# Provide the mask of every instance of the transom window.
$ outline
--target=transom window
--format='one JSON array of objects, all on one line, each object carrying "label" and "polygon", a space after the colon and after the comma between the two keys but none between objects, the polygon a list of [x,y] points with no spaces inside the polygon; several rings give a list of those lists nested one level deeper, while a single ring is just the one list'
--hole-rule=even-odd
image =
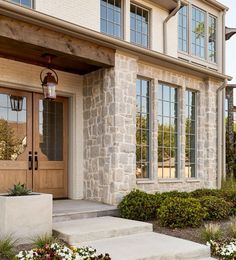
[{"label": "transom window", "polygon": [[31,8],[33,8],[33,0],[9,0],[12,2],[19,4],[19,5]]},{"label": "transom window", "polygon": [[178,150],[177,145],[178,147],[177,141],[178,142],[177,136],[178,126],[178,111],[177,88],[169,86],[165,84],[159,84],[158,91],[158,102],[157,100],[158,106],[158,178],[178,178]]},{"label": "transom window", "polygon": [[192,10],[192,54],[201,58],[204,58],[205,56],[205,20],[206,12],[196,7],[193,7]]},{"label": "transom window", "polygon": [[101,5],[100,28],[101,32],[120,38],[122,37],[122,27],[121,25],[122,23],[121,0],[100,0]]},{"label": "transom window", "polygon": [[149,12],[148,10],[134,4],[131,4],[130,9],[130,40],[131,42],[142,46],[148,48],[149,46]]},{"label": "transom window", "polygon": [[[189,53],[189,54],[206,60],[213,63],[216,63],[217,59],[216,55],[217,45],[216,39],[217,35],[217,18],[203,10],[195,6],[192,6],[191,13],[188,6],[183,6],[180,10],[178,14],[178,50],[182,52]],[[191,18],[191,29],[188,21],[190,16]]]},{"label": "transom window", "polygon": [[178,19],[178,47],[180,51],[182,51],[187,52],[188,48],[187,40],[188,34],[188,18],[187,14],[188,10],[186,6],[184,6],[180,9]]},{"label": "transom window", "polygon": [[150,111],[149,107],[150,107],[149,103],[150,97],[150,81],[143,79],[137,79],[136,84],[136,178],[149,178],[149,166],[150,162],[149,157],[149,142],[150,126],[149,121],[150,123]]},{"label": "transom window", "polygon": [[185,176],[188,178],[192,178],[196,177],[196,93],[190,90],[186,90],[185,95]]}]

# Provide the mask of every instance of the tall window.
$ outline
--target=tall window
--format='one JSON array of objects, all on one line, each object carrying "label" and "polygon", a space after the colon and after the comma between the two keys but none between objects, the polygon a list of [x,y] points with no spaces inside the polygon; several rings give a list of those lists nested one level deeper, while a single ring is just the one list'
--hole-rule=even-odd
[{"label": "tall window", "polygon": [[10,1],[26,7],[33,8],[33,0],[10,0]]},{"label": "tall window", "polygon": [[149,139],[150,129],[149,125],[150,111],[149,107],[150,93],[149,86],[150,84],[148,80],[142,79],[137,79],[136,86],[136,178],[149,178]]},{"label": "tall window", "polygon": [[210,61],[215,63],[216,61],[216,18],[214,16],[210,15],[209,14],[208,23],[208,34],[209,32],[208,39],[208,53],[209,59]]},{"label": "tall window", "polygon": [[188,39],[187,41],[188,35],[188,18],[187,14],[188,10],[187,6],[183,6],[180,10],[179,12],[178,21],[178,48],[180,51],[187,52],[188,48]]},{"label": "tall window", "polygon": [[122,31],[121,26],[122,22],[121,15],[122,17],[121,10],[121,0],[100,0],[101,6],[100,11],[101,9],[100,28],[101,32],[120,38],[122,37]]},{"label": "tall window", "polygon": [[178,119],[178,115],[177,108],[178,110],[177,92],[177,88],[171,87],[164,84],[160,84],[158,88],[158,178],[178,178],[178,173],[177,168],[178,170],[177,139]]},{"label": "tall window", "polygon": [[185,176],[188,178],[192,178],[196,177],[196,93],[190,90],[186,90],[185,95],[186,104],[185,105],[185,136],[186,140],[185,145]]},{"label": "tall window", "polygon": [[140,45],[144,47],[149,47],[149,12],[148,10],[134,4],[131,4],[130,9],[130,41],[133,43]]},{"label": "tall window", "polygon": [[193,7],[192,10],[192,54],[201,58],[205,58],[205,15],[206,15],[205,11],[202,10],[196,7]]}]

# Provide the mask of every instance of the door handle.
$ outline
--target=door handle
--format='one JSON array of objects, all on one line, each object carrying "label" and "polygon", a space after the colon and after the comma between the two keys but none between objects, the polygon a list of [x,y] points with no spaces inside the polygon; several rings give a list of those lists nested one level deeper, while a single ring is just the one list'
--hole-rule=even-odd
[{"label": "door handle", "polygon": [[28,169],[31,170],[32,170],[32,162],[33,164],[32,157],[32,153],[33,152],[29,151],[28,164]]},{"label": "door handle", "polygon": [[35,165],[35,170],[38,170],[38,154],[39,153],[35,152],[35,159],[34,157]]}]

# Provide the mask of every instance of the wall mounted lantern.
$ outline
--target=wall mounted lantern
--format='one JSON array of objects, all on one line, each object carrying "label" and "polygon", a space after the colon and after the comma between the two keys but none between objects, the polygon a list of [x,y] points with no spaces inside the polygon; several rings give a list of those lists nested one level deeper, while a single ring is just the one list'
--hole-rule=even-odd
[{"label": "wall mounted lantern", "polygon": [[[42,56],[47,59],[48,65],[48,67],[42,70],[40,74],[40,78],[44,95],[44,99],[53,100],[57,99],[56,98],[56,88],[58,84],[58,76],[56,72],[50,67],[51,61],[54,56],[49,54],[46,54]],[[47,75],[44,75],[44,79],[43,77],[43,73]]]},{"label": "wall mounted lantern", "polygon": [[18,112],[22,111],[23,103],[23,98],[22,96],[18,96],[10,95],[10,99],[11,109],[12,111],[16,111]]}]

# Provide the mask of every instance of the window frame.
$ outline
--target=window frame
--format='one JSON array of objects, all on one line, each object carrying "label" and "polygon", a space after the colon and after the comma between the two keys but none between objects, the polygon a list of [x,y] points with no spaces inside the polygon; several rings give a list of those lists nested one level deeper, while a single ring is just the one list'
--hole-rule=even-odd
[{"label": "window frame", "polygon": [[[198,63],[198,61],[206,63],[204,65],[210,64],[214,69],[217,69],[218,63],[219,63],[218,58],[218,54],[217,50],[218,46],[218,32],[219,34],[218,25],[218,17],[215,15],[197,6],[190,4],[186,4],[187,10],[187,21],[188,25],[187,32],[188,35],[187,40],[187,52],[184,51],[179,49],[179,42],[178,44],[178,53],[180,54],[179,58],[186,60],[189,60],[189,57],[192,57],[192,61],[196,63]],[[195,8],[205,12],[205,16],[204,20],[205,30],[204,39],[205,37],[204,44],[204,58],[201,57],[194,54],[193,55],[192,48],[192,26],[193,8]],[[215,48],[215,62],[211,61],[208,54],[209,54],[209,41],[208,43],[209,35],[209,31],[208,33],[209,27],[209,18],[211,17],[215,18],[216,26],[215,31],[216,29],[216,34],[215,41],[216,39]],[[178,42],[179,40],[179,31],[178,32]],[[178,30],[180,29],[178,25]]]},{"label": "window frame", "polygon": [[[159,81],[158,84],[158,88],[159,90],[160,85],[162,86],[164,85],[170,88],[174,88],[176,91],[176,102],[173,103],[177,103],[176,119],[177,117],[176,132],[177,137],[176,144],[176,161],[177,167],[175,167],[176,175],[174,178],[169,177],[164,179],[163,174],[163,159],[162,162],[162,177],[159,177],[158,168],[159,163],[158,156],[158,151],[159,147],[158,140],[159,135],[158,124],[157,127],[157,178],[159,182],[166,181],[171,181],[180,180],[181,176],[181,168],[180,151],[181,153],[180,144],[180,139],[179,137],[181,132],[180,125],[181,121],[180,110],[181,109],[180,96],[181,92],[179,86],[174,85],[166,82]],[[156,117],[158,122],[159,113],[158,110],[158,105],[160,100],[158,91],[157,90],[157,95],[156,99],[157,105],[157,112]],[[163,94],[162,92],[162,96],[161,100],[163,104],[164,99],[163,98]],[[163,105],[162,107],[162,119],[163,117]],[[169,101],[167,102],[172,103],[174,102]],[[172,117],[167,116],[170,118]]]},{"label": "window frame", "polygon": [[198,112],[197,114],[198,107],[198,103],[199,97],[198,99],[199,92],[195,90],[188,88],[186,88],[184,92],[185,101],[184,104],[184,126],[185,132],[184,130],[185,140],[185,145],[184,154],[186,159],[186,106],[190,107],[186,102],[186,91],[191,92],[195,94],[195,111],[194,116],[195,120],[194,135],[194,139],[195,145],[194,150],[195,152],[194,157],[195,175],[194,177],[188,176],[186,176],[185,172],[185,168],[186,162],[184,159],[184,177],[189,180],[198,178],[198,168],[197,163],[198,145],[198,138],[197,134],[198,124],[198,116],[197,118]]},{"label": "window frame", "polygon": [[20,0],[20,2],[21,3],[18,3],[13,0],[7,0],[10,2],[17,5],[25,8],[34,9],[35,7],[35,1],[37,0],[30,0],[31,4],[31,6],[23,5],[21,2],[23,0]]},{"label": "window frame", "polygon": [[[124,0],[120,0],[121,4],[120,11],[120,37],[113,34],[109,34],[106,29],[106,32],[103,32],[102,29],[102,20],[105,20],[106,22],[106,28],[107,26],[107,25],[109,21],[109,20],[102,18],[102,13],[101,9],[102,3],[103,0],[100,0],[100,33],[102,33],[111,37],[112,37],[123,40],[124,38],[124,14],[125,16],[124,7]],[[108,7],[106,7],[106,13],[107,15],[107,11]],[[107,1],[109,0],[106,0],[106,4],[108,4]],[[114,22],[112,22],[112,23],[114,27]]]},{"label": "window frame", "polygon": [[[189,53],[189,25],[190,27],[189,18],[189,7],[188,5],[184,5],[180,10],[185,7],[186,7],[186,27],[187,25],[186,30],[186,50],[185,52],[182,48],[180,51],[179,46],[179,40],[181,39],[182,43],[184,39],[179,37],[179,28],[181,27],[181,31],[183,34],[183,26],[181,26],[179,24],[179,20],[180,18],[178,14],[178,52],[180,52],[185,53],[183,54]],[[183,15],[181,17],[183,20]],[[183,47],[183,43],[182,44]]]},{"label": "window frame", "polygon": [[[131,3],[130,1],[129,17],[130,21],[129,22],[129,31],[130,43],[131,43],[144,48],[150,49],[151,45],[151,9],[143,5],[132,1]],[[135,6],[137,8],[141,8],[143,12],[143,10],[144,10],[148,12],[148,17],[147,38],[147,46],[145,46],[136,42],[131,40],[131,31],[134,31],[136,36],[137,31],[135,30],[131,30],[131,5]],[[141,42],[142,40],[142,35],[143,35],[141,31]]]},{"label": "window frame", "polygon": [[[135,173],[136,181],[139,182],[140,182],[153,179],[152,178],[152,126],[151,121],[153,113],[152,108],[152,80],[148,78],[141,76],[137,76],[136,81],[136,90],[137,90],[137,82],[139,80],[143,81],[143,80],[148,82],[149,94],[149,102],[148,107],[149,111],[148,124],[148,129],[149,133],[148,138],[148,156],[149,154],[148,161],[149,166],[148,168],[147,177],[138,178],[136,174]],[[136,158],[135,171],[137,171],[137,156],[135,152]],[[137,108],[136,111],[136,117],[134,118],[137,118],[137,113],[141,113],[142,115],[142,111],[140,112],[137,111]],[[135,137],[137,133],[137,123],[135,123],[136,130]],[[137,91],[136,92],[136,105],[137,103]],[[137,141],[136,143],[136,153],[137,151]],[[141,98],[142,99],[143,95],[139,95]]]}]

